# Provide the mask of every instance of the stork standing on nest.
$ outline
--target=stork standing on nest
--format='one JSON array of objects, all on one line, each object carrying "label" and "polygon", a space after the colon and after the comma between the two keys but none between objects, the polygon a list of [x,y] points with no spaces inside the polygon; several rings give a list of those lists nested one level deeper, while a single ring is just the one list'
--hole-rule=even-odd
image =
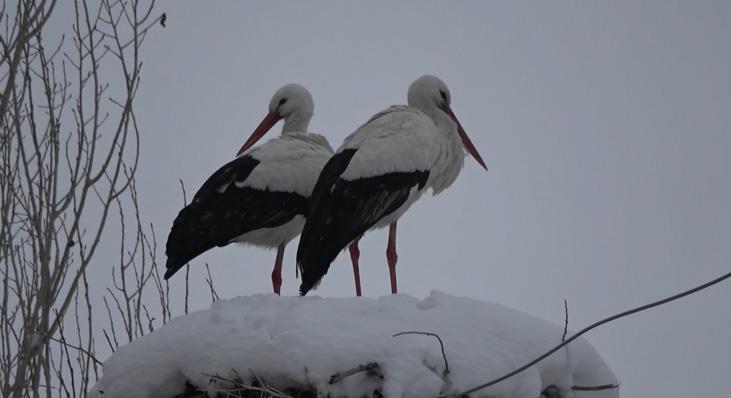
[{"label": "stork standing on nest", "polygon": [[[306,132],[314,110],[313,98],[303,86],[290,84],[279,89],[273,96],[269,105],[269,112],[238,152],[236,159],[224,165],[209,177],[195,195],[191,203],[181,210],[174,222],[167,241],[166,250],[167,258],[165,279],[169,278],[193,258],[214,247],[222,247],[234,242],[238,242],[277,250],[274,268],[271,275],[274,293],[280,294],[282,261],[286,244],[301,233],[304,223],[304,214],[309,197],[321,170],[334,152],[323,135]],[[284,119],[282,135],[252,149],[253,145],[260,139],[281,119]]]},{"label": "stork standing on nest", "polygon": [[303,277],[299,292],[303,295],[318,284],[339,252],[349,245],[357,295],[361,294],[359,271],[359,255],[358,242],[365,231],[389,226],[389,238],[386,252],[392,293],[397,293],[396,266],[397,261],[396,242],[397,221],[428,188],[436,195],[450,186],[461,172],[466,149],[484,169],[488,169],[451,109],[451,95],[446,85],[437,77],[426,75],[413,82],[408,91],[408,106],[393,106],[375,115],[348,137],[322,170],[310,199],[304,227],[297,252],[297,263]]}]

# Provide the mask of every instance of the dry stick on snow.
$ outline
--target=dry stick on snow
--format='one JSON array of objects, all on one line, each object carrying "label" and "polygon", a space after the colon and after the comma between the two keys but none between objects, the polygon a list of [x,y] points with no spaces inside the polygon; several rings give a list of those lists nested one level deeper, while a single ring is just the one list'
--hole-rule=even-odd
[{"label": "dry stick on snow", "polygon": [[411,331],[404,331],[406,332],[401,332],[393,335],[392,337],[398,337],[404,335],[410,334],[425,335],[435,337],[439,342],[445,366],[444,373],[443,371],[443,376],[446,380],[447,375],[450,373],[449,368],[448,361],[446,356],[443,342],[441,338],[437,334],[429,332]]},{"label": "dry stick on snow", "polygon": [[237,378],[237,379],[226,378],[217,374],[213,375],[207,374],[202,374],[209,378],[211,382],[228,384],[231,387],[216,389],[215,392],[222,393],[227,396],[236,397],[233,393],[238,393],[251,391],[260,393],[260,397],[273,398],[294,398],[289,395],[265,383],[250,369],[250,371],[253,377],[259,385],[250,385],[244,384],[237,372],[233,371]]},{"label": "dry stick on snow", "polygon": [[[391,337],[396,337],[409,334],[413,334],[430,336],[435,337],[438,341],[440,345],[441,351],[445,366],[444,370],[442,373],[441,377],[443,381],[443,385],[440,392],[440,396],[444,394],[452,388],[452,383],[448,376],[450,372],[448,363],[442,339],[437,334],[429,332],[411,331],[406,331],[395,334]],[[435,374],[437,370],[433,370]]]},{"label": "dry stick on snow", "polygon": [[[695,293],[717,284],[727,279],[731,278],[731,271],[717,278],[688,290],[682,292],[666,298],[631,309],[600,320],[576,333],[568,339],[532,361],[517,369],[505,375],[491,381],[456,394],[449,395],[448,397],[462,397],[496,384],[524,371],[567,345],[589,331],[600,326],[618,319],[665,304]],[[576,386],[573,388],[589,388],[593,392],[595,388],[598,390],[615,388],[619,386],[613,384],[604,386],[592,387],[586,387]]]},{"label": "dry stick on snow", "polygon": [[256,380],[259,385],[265,389],[262,394],[265,392],[271,395],[269,396],[272,397],[291,398],[289,395],[265,383],[252,369],[248,369],[251,374]]},{"label": "dry stick on snow", "polygon": [[605,384],[607,385],[591,386],[572,386],[572,390],[577,391],[599,391],[613,389],[619,387],[618,385],[612,384]]},{"label": "dry stick on snow", "polygon": [[348,370],[342,372],[338,372],[332,375],[329,380],[328,384],[332,385],[348,377],[361,372],[367,372],[368,376],[373,376],[381,379],[385,378],[378,363],[372,362],[364,365],[362,364]]}]

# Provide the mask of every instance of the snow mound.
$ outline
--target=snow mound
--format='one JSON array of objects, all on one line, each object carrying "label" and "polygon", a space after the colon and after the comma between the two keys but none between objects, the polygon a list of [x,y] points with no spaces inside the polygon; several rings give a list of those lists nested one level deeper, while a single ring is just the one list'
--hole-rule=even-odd
[{"label": "snow mound", "polygon": [[[209,385],[210,374],[232,377],[232,369],[245,376],[252,372],[265,381],[279,388],[305,386],[314,388],[320,396],[368,397],[378,388],[385,397],[437,397],[445,384],[442,375],[445,366],[438,341],[434,338],[420,335],[392,336],[402,331],[419,331],[436,333],[442,338],[450,370],[451,392],[463,391],[512,371],[560,342],[563,328],[527,314],[502,306],[434,291],[427,299],[420,300],[404,295],[389,295],[377,299],[353,298],[281,297],[274,295],[257,295],[216,302],[211,308],[176,318],[160,329],[121,348],[103,364],[103,376],[91,391],[91,397],[118,398],[172,397],[184,391],[186,381],[203,388]],[[472,397],[515,398],[538,398],[546,387],[554,384],[565,397],[613,398],[619,396],[618,389],[591,392],[571,391],[571,385],[593,386],[617,383],[617,379],[587,340],[579,339],[523,373],[473,394]],[[378,363],[383,373],[383,381],[361,372],[331,385],[327,382],[332,375],[372,362]]]}]

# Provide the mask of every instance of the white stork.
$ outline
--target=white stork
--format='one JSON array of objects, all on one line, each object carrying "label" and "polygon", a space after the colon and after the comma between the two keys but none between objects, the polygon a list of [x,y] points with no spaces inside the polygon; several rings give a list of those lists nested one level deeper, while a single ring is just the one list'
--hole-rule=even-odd
[{"label": "white stork", "polygon": [[322,170],[311,196],[297,254],[297,263],[303,277],[299,292],[303,295],[318,284],[339,252],[349,244],[357,295],[361,294],[358,264],[359,256],[358,241],[366,231],[389,226],[389,238],[386,252],[392,293],[398,293],[395,269],[397,261],[396,242],[396,222],[429,187],[435,196],[454,182],[463,166],[465,149],[487,170],[484,162],[450,108],[451,96],[447,86],[437,77],[426,75],[413,82],[408,90],[408,106],[393,106],[375,115],[348,137]]},{"label": "white stork", "polygon": [[[285,246],[302,231],[307,200],[311,193],[321,169],[334,152],[323,135],[306,132],[313,113],[314,105],[310,93],[301,85],[289,84],[279,89],[273,96],[269,105],[269,112],[238,152],[236,159],[224,165],[209,177],[195,195],[191,203],[181,210],[174,222],[167,241],[166,250],[167,258],[165,279],[169,278],[184,265],[195,257],[216,246],[220,247],[236,242],[277,249],[275,264],[271,277],[274,292],[279,294],[281,285],[281,268]],[[280,120],[284,119],[282,135],[254,148],[249,149]]]}]

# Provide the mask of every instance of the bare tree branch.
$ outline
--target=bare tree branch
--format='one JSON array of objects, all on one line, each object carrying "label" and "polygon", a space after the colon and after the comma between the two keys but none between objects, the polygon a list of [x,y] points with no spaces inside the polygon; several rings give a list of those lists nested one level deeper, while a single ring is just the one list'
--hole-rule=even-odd
[{"label": "bare tree branch", "polygon": [[68,347],[72,348],[81,352],[90,358],[96,363],[99,365],[102,365],[102,362],[97,359],[96,358],[92,353],[85,349],[81,347],[76,346],[66,342],[65,339],[57,339],[51,336],[43,335],[42,336],[48,339],[59,343],[67,347]]},{"label": "bare tree branch", "polygon": [[[141,71],[140,47],[145,35],[158,22],[151,17],[155,2],[109,0],[58,2],[73,12],[69,35],[49,31],[45,26],[57,6],[57,0],[19,0],[12,16],[3,1],[0,10],[0,69],[3,75],[0,104],[0,276],[2,283],[0,318],[0,392],[3,397],[24,398],[55,395],[59,391],[75,396],[85,396],[88,385],[98,377],[100,363],[94,358],[93,319],[86,269],[97,260],[96,253],[109,224],[130,222],[135,228],[125,230],[121,240],[130,239],[130,245],[122,244],[118,274],[122,285],[118,295],[105,300],[110,321],[125,324],[127,340],[148,332],[142,321],[143,288],[158,270],[153,259],[157,243],[148,239],[140,218],[135,182],[140,146],[140,135],[133,102],[139,90]],[[121,83],[123,90],[118,97],[111,99],[106,94],[112,83]],[[126,310],[121,318],[112,313],[109,301]],[[107,336],[112,349],[120,344],[112,326],[112,339]],[[111,207],[117,205],[120,209],[120,220],[115,220]],[[106,57],[111,47],[118,57]],[[133,214],[134,218],[125,221],[125,214]],[[132,211],[121,211],[132,203]]]}]

